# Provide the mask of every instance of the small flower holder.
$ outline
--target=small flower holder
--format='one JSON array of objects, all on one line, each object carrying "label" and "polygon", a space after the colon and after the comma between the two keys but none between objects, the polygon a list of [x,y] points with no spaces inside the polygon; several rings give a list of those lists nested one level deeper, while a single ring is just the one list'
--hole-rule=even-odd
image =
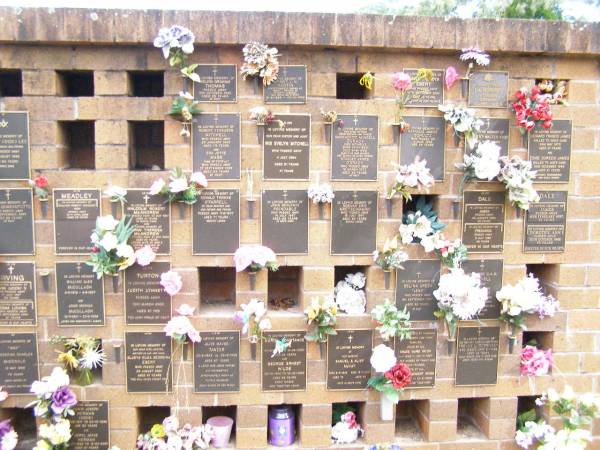
[{"label": "small flower holder", "polygon": [[460,79],[461,92],[461,96],[464,100],[465,99],[468,97],[469,85],[469,78],[465,77]]},{"label": "small flower holder", "polygon": [[447,338],[447,352],[449,356],[452,356],[454,353],[456,345],[456,339],[454,338]]},{"label": "small flower holder", "polygon": [[394,413],[395,403],[391,401],[387,395],[381,395],[380,400],[380,417],[382,421],[392,421],[394,418]]},{"label": "small flower holder", "polygon": [[48,214],[48,198],[44,198],[46,199],[39,199],[42,218],[46,218]]},{"label": "small flower holder", "polygon": [[40,271],[40,275],[42,280],[42,285],[44,293],[45,292],[49,292],[50,290],[50,279],[49,274],[50,276],[50,270],[48,269],[44,269]]},{"label": "small flower holder", "polygon": [[512,354],[514,350],[514,346],[517,340],[517,336],[511,335],[509,335],[508,338],[508,350],[509,354]]},{"label": "small flower holder", "polygon": [[257,128],[257,138],[259,145],[262,145],[264,138],[264,132],[266,125],[265,123],[258,123],[256,124]]},{"label": "small flower holder", "polygon": [[522,143],[522,147],[525,149],[528,149],[528,133],[526,132],[521,134]]},{"label": "small flower holder", "polygon": [[462,139],[462,137],[455,132],[453,134],[453,139],[454,147],[459,148],[460,148]]},{"label": "small flower holder", "polygon": [[187,207],[187,204],[183,202],[178,202],[179,219],[183,220],[184,218],[185,220],[185,215]]},{"label": "small flower holder", "polygon": [[256,342],[250,342],[251,359],[255,361],[257,358],[257,349],[258,343]]},{"label": "small flower holder", "polygon": [[253,77],[251,82],[252,84],[253,90],[253,94],[255,95],[259,95],[260,93],[260,81],[261,81],[259,77]]},{"label": "small flower holder", "polygon": [[518,207],[516,207],[515,210],[516,218],[519,219],[522,217],[522,209]]},{"label": "small flower holder", "polygon": [[187,342],[184,342],[182,345],[182,357],[183,361],[187,361],[189,356],[189,346]]},{"label": "small flower holder", "polygon": [[461,203],[459,199],[456,199],[452,201],[452,214],[454,219],[458,219],[460,214],[460,205]]},{"label": "small flower holder", "polygon": [[111,202],[111,213],[114,218],[117,218],[118,212],[118,203],[116,202]]},{"label": "small flower holder", "polygon": [[114,360],[116,364],[120,364],[121,360],[121,355],[122,345],[120,344],[113,344],[113,348]]},{"label": "small flower holder", "polygon": [[120,278],[120,274],[118,273],[114,275],[112,275],[112,285],[113,293],[118,293],[118,290]]},{"label": "small flower holder", "polygon": [[250,288],[251,291],[254,291],[256,288],[256,276],[257,272],[253,271],[249,271],[248,273]]},{"label": "small flower holder", "polygon": [[393,199],[391,198],[386,197],[385,199],[386,211],[386,215],[388,219],[391,218],[392,218],[393,212]]},{"label": "small flower holder", "polygon": [[327,145],[330,145],[331,143],[331,139],[332,127],[333,123],[329,122],[325,122],[324,125],[324,138]]},{"label": "small flower holder", "polygon": [[326,352],[327,346],[327,342],[325,341],[321,341],[323,342],[318,342],[319,348],[320,359],[325,359],[327,351]]},{"label": "small flower holder", "polygon": [[255,201],[256,201],[253,197],[249,197],[250,198],[247,198],[248,218],[250,219],[254,219],[254,209]]},{"label": "small flower holder", "polygon": [[324,220],[324,204],[323,202],[319,202],[318,205],[318,214],[319,220]]},{"label": "small flower holder", "polygon": [[387,290],[391,289],[390,288],[391,272],[393,271],[389,270],[384,270],[384,288]]}]

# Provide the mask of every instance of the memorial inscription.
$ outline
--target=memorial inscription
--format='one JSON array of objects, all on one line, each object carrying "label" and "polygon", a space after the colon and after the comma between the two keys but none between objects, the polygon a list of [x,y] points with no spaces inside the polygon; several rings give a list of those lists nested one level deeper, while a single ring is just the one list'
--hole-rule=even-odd
[{"label": "memorial inscription", "polygon": [[[262,391],[305,391],[307,383],[307,356],[305,335],[305,331],[269,331],[263,333],[264,339],[261,346],[262,359],[261,368]],[[275,341],[284,339],[288,346],[286,351],[278,354],[274,354]]]},{"label": "memorial inscription", "polygon": [[3,110],[0,114],[0,180],[26,180],[30,178],[29,126],[29,117],[28,112],[24,111],[9,112]]},{"label": "memorial inscription", "polygon": [[171,392],[172,388],[171,347],[171,338],[162,332],[125,332],[126,371],[127,393],[162,393]]},{"label": "memorial inscription", "polygon": [[263,176],[265,180],[309,180],[309,175],[311,136],[311,116],[307,114],[278,114],[276,119],[283,122],[282,128],[277,121],[265,125],[263,144]]},{"label": "memorial inscription", "polygon": [[433,296],[433,292],[437,287],[441,269],[441,262],[437,260],[408,260],[403,263],[404,270],[396,270],[396,306],[403,310],[405,306],[410,313],[411,320],[416,321],[424,321],[437,320],[433,313],[437,308],[437,303]]},{"label": "memorial inscription", "polygon": [[327,349],[327,390],[364,390],[367,386],[367,382],[371,375],[371,368],[370,359],[372,352],[373,330],[337,330],[337,334],[328,336]]},{"label": "memorial inscription", "polygon": [[156,261],[146,266],[134,265],[128,268],[125,274],[125,304],[126,324],[134,325],[166,324],[171,318],[171,298],[164,290],[160,284],[160,278],[161,274],[170,270],[170,262],[158,262]]},{"label": "memorial inscription", "polygon": [[91,251],[90,234],[95,227],[96,219],[100,214],[100,191],[96,189],[53,189],[55,239],[55,254],[60,255],[64,254],[75,255],[88,255]]},{"label": "memorial inscription", "polygon": [[0,255],[33,255],[35,246],[34,241],[33,214],[33,205],[32,190],[29,188],[7,188],[0,190]]},{"label": "memorial inscription", "polygon": [[149,195],[149,190],[143,189],[128,189],[127,192],[125,207],[125,214],[133,219],[133,223],[135,227],[133,234],[130,239],[129,243],[133,248],[138,249],[148,245],[152,248],[155,253],[159,255],[170,255],[170,206],[159,196],[155,196]]},{"label": "memorial inscription", "polygon": [[210,180],[240,180],[241,154],[240,150],[241,142],[241,118],[240,113],[203,113],[194,116],[193,121],[192,151],[193,171],[200,171]]},{"label": "memorial inscription", "polygon": [[35,266],[33,262],[0,262],[0,326],[36,326],[36,296],[35,273]]},{"label": "memorial inscription", "polygon": [[276,254],[308,254],[309,239],[308,212],[309,208],[307,190],[268,190],[262,192],[262,213],[261,228],[262,244],[272,249]]},{"label": "memorial inscription", "polygon": [[[405,106],[412,107],[433,107],[437,108],[437,106],[444,103],[444,70],[432,70],[433,76],[431,80],[423,80],[412,83],[412,87],[410,91],[412,95],[407,102]],[[414,81],[416,74],[417,76],[418,69],[404,69],[404,72],[410,76]]]},{"label": "memorial inscription", "polygon": [[572,124],[571,120],[563,120],[555,119],[551,128],[547,129],[539,127],[534,128],[529,134],[528,140],[529,158],[532,163],[532,168],[537,171],[535,183],[565,183],[569,182],[570,176],[570,166],[572,131]]},{"label": "memorial inscription", "polygon": [[332,132],[331,169],[331,180],[348,181],[377,181],[378,145],[378,116],[370,115],[344,115],[340,114],[336,117],[344,123],[344,127],[334,126]]},{"label": "memorial inscription", "polygon": [[477,71],[472,73],[469,79],[469,88],[468,107],[493,108],[508,108],[508,87],[509,73],[500,71]]},{"label": "memorial inscription", "polygon": [[233,103],[237,102],[237,66],[232,64],[200,64],[196,67],[195,72],[199,77],[199,81],[194,83],[194,98],[201,103]]},{"label": "memorial inscription", "polygon": [[370,254],[376,249],[377,223],[378,197],[377,191],[336,191],[332,204],[331,237],[331,254],[350,255]]},{"label": "memorial inscription", "polygon": [[0,335],[0,386],[3,386],[3,390],[11,395],[30,395],[30,388],[32,383],[39,379],[38,355],[37,344],[37,337],[36,333],[4,333]]},{"label": "memorial inscription", "polygon": [[568,191],[537,191],[541,202],[532,204],[526,213],[523,249],[523,253],[539,253],[564,252],[565,248],[566,232],[567,206]]},{"label": "memorial inscription", "polygon": [[496,300],[496,292],[502,288],[503,276],[503,260],[499,259],[469,259],[462,262],[461,266],[466,273],[480,273],[481,286],[488,288],[488,295],[484,309],[477,316],[478,319],[498,319],[501,311],[501,303]]},{"label": "memorial inscription", "polygon": [[396,338],[395,351],[398,361],[402,361],[410,367],[412,374],[412,380],[408,388],[417,388],[432,387],[435,385],[437,344],[437,329],[429,328],[418,329],[413,328],[409,339],[400,340]]},{"label": "memorial inscription", "polygon": [[445,176],[445,141],[446,127],[443,117],[431,116],[405,116],[404,121],[410,125],[409,129],[400,135],[400,165],[409,165],[413,163],[417,157],[421,160],[426,159],[427,165],[436,181],[443,181]]},{"label": "memorial inscription", "polygon": [[194,391],[198,393],[236,392],[240,391],[240,331],[218,331],[216,332],[200,332],[201,341],[194,344]]},{"label": "memorial inscription", "polygon": [[110,448],[109,417],[109,406],[108,401],[79,401],[74,408],[75,415],[69,418],[72,432],[72,437],[69,443],[69,450],[105,450]]},{"label": "memorial inscription", "polygon": [[456,370],[455,382],[457,386],[495,385],[497,382],[500,327],[496,326],[485,327],[459,327],[457,339]]},{"label": "memorial inscription", "polygon": [[463,197],[462,240],[470,252],[481,253],[487,253],[502,252],[504,239],[505,199],[505,192],[501,191],[464,191]]},{"label": "memorial inscription", "polygon": [[103,291],[103,280],[97,278],[91,267],[81,262],[56,262],[55,268],[58,322],[58,326],[102,326],[105,322],[105,315]]},{"label": "memorial inscription", "polygon": [[305,104],[307,97],[307,69],[305,65],[280,65],[279,72],[276,80],[264,87],[264,102],[267,104]]},{"label": "memorial inscription", "polygon": [[198,201],[193,205],[192,212],[193,246],[193,254],[233,254],[239,246],[240,232],[240,197],[238,189],[203,189],[199,195]]}]

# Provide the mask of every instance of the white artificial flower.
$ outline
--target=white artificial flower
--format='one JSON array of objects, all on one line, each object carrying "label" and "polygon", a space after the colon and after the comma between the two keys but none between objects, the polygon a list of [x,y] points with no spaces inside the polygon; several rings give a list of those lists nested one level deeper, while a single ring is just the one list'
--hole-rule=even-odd
[{"label": "white artificial flower", "polygon": [[12,429],[3,436],[1,441],[0,442],[0,448],[3,450],[14,450],[16,447],[18,443],[18,435],[14,429]]},{"label": "white artificial flower", "polygon": [[358,427],[351,428],[349,424],[345,422],[341,421],[335,424],[332,428],[331,437],[333,442],[337,444],[349,444],[353,443],[359,438],[360,428]]},{"label": "white artificial flower", "polygon": [[259,329],[262,330],[267,330],[272,328],[272,325],[270,319],[266,318],[260,320],[258,324]]},{"label": "white artificial flower", "polygon": [[134,264],[136,260],[135,249],[134,251],[133,247],[126,243],[118,244],[116,248],[117,256],[125,259],[125,262],[120,265],[124,268],[128,267]]},{"label": "white artificial flower", "polygon": [[397,362],[394,350],[384,344],[380,344],[373,349],[372,354],[370,361],[371,365],[375,371],[379,373],[383,373],[391,369]]},{"label": "white artificial flower", "polygon": [[403,244],[409,244],[413,242],[414,238],[415,224],[410,223],[412,224],[401,224],[399,228],[399,232],[401,237],[401,240]]},{"label": "white artificial flower", "polygon": [[177,193],[185,191],[188,187],[188,182],[186,178],[184,177],[180,177],[182,178],[176,178],[171,180],[169,184],[169,190],[173,193]]},{"label": "white artificial flower", "polygon": [[345,278],[345,281],[351,285],[356,289],[362,289],[364,288],[366,283],[366,279],[365,275],[361,272],[356,272],[358,273],[351,274],[347,274]]},{"label": "white artificial flower", "polygon": [[118,220],[114,219],[112,215],[108,215],[104,216],[99,216],[96,220],[96,227],[101,230],[104,231],[113,231],[117,226],[119,222]]},{"label": "white artificial flower", "polygon": [[156,195],[160,194],[160,193],[166,185],[165,181],[162,178],[155,181],[154,181],[149,190],[149,194],[152,195]]},{"label": "white artificial flower", "polygon": [[335,290],[335,301],[339,310],[348,314],[355,315],[364,313],[366,308],[366,297],[363,290],[358,290],[344,280],[337,283]]},{"label": "white artificial flower", "polygon": [[97,233],[93,232],[90,237],[91,242],[92,244],[96,244],[99,240],[99,237]]},{"label": "white artificial flower", "polygon": [[108,198],[121,197],[125,197],[127,194],[127,190],[121,187],[113,185],[112,185],[108,187],[107,187],[104,192],[105,196],[110,197]]},{"label": "white artificial flower", "polygon": [[420,244],[423,246],[424,250],[428,253],[434,251],[437,247],[438,244],[441,239],[441,237],[440,233],[434,233],[421,238]]},{"label": "white artificial flower", "polygon": [[438,287],[433,293],[438,302],[438,305],[441,310],[450,312],[461,320],[473,320],[485,306],[486,300],[488,296],[488,291],[486,287],[481,287],[480,276],[478,273],[465,274],[462,268],[454,268],[449,271],[451,272],[441,275]]},{"label": "white artificial flower", "polygon": [[416,238],[422,239],[429,234],[433,232],[430,220],[424,215],[420,215],[417,219],[415,225],[414,233],[413,233]]},{"label": "white artificial flower", "polygon": [[108,253],[109,252],[117,247],[118,243],[118,239],[115,234],[111,232],[107,232],[98,243],[98,245],[105,249]]},{"label": "white artificial flower", "polygon": [[91,370],[100,367],[102,367],[106,360],[106,356],[103,349],[98,346],[95,348],[89,348],[85,350],[81,357],[79,361],[80,365],[82,368]]}]

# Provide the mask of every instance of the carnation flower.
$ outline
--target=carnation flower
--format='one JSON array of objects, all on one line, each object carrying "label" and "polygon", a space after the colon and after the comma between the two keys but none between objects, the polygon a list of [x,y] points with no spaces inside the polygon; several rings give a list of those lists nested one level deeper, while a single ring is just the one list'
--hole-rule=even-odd
[{"label": "carnation flower", "polygon": [[161,274],[161,278],[160,283],[163,288],[164,288],[165,292],[171,296],[175,295],[181,290],[182,286],[182,279],[180,275],[176,272],[171,270]]},{"label": "carnation flower", "polygon": [[445,75],[445,83],[447,90],[451,89],[459,78],[459,74],[453,66],[449,66],[446,70]]},{"label": "carnation flower", "polygon": [[259,245],[250,245],[246,246],[243,246],[237,249],[233,257],[236,267],[236,271],[239,272],[246,270],[257,271],[265,267],[271,270],[277,270],[277,259],[275,253],[270,248]]},{"label": "carnation flower", "polygon": [[552,350],[541,350],[534,346],[526,345],[521,352],[520,369],[521,375],[532,376],[540,376],[548,374],[553,364]]},{"label": "carnation flower", "polygon": [[402,389],[411,383],[411,376],[412,374],[410,368],[406,364],[402,363],[398,363],[383,374],[392,384],[395,389]]},{"label": "carnation flower", "polygon": [[135,258],[138,265],[143,266],[147,266],[152,263],[156,259],[156,255],[151,246],[147,245],[135,251]]},{"label": "carnation flower", "polygon": [[392,85],[395,90],[402,91],[406,91],[412,89],[412,84],[411,77],[407,73],[403,72],[397,72],[392,75]]},{"label": "carnation flower", "polygon": [[179,193],[184,191],[188,189],[188,182],[186,178],[184,177],[180,177],[182,178],[176,178],[171,180],[169,184],[169,190],[174,193]]}]

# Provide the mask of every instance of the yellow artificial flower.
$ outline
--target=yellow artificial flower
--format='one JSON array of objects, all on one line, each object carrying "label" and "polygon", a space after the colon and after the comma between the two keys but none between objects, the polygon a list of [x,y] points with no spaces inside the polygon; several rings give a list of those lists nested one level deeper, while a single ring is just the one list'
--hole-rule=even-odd
[{"label": "yellow artificial flower", "polygon": [[415,82],[418,82],[423,80],[430,81],[433,79],[433,71],[430,69],[424,68],[419,68],[415,77]]},{"label": "yellow artificial flower", "polygon": [[369,90],[373,89],[372,88],[373,82],[375,78],[370,72],[368,72],[363,75],[359,81],[359,84]]},{"label": "yellow artificial flower", "polygon": [[307,311],[307,315],[308,319],[312,321],[313,320],[317,317],[318,313],[317,312],[313,307],[309,307]]},{"label": "yellow artificial flower", "polygon": [[163,425],[159,424],[156,424],[152,426],[150,433],[153,438],[162,438],[166,436]]},{"label": "yellow artificial flower", "polygon": [[67,367],[69,369],[75,369],[79,366],[79,362],[77,358],[70,352],[61,352],[63,353],[59,353],[58,360],[58,362],[64,363]]}]

